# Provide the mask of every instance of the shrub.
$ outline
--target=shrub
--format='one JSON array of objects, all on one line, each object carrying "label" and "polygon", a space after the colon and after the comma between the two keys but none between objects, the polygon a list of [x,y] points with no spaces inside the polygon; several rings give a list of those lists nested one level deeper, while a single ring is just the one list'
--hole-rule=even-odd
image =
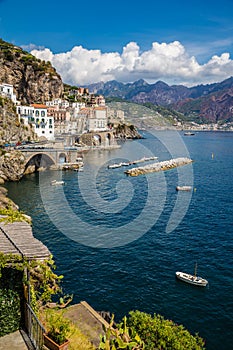
[{"label": "shrub", "polygon": [[63,313],[56,312],[55,310],[48,310],[46,314],[46,323],[47,335],[54,341],[59,345],[63,344],[68,338],[71,335],[72,331],[71,323],[69,319],[64,318]]},{"label": "shrub", "polygon": [[182,349],[189,350],[200,350],[204,349],[204,342],[202,338],[197,335],[199,334],[192,335],[181,325],[176,325],[173,321],[169,320],[165,320],[161,315],[154,314],[153,316],[142,312],[136,311],[130,311],[130,316],[128,320],[128,326],[133,328],[145,343],[145,349],[148,350],[154,349],[171,350],[178,350]]}]

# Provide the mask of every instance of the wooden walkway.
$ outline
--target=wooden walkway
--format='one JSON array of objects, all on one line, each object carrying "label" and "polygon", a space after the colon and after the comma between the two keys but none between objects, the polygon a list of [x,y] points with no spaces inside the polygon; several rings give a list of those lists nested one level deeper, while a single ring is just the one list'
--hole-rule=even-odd
[{"label": "wooden walkway", "polygon": [[40,241],[33,236],[32,229],[31,225],[25,222],[18,222],[10,223],[6,224],[0,221],[0,252],[7,254],[21,255],[24,258],[31,260],[44,260],[50,258],[51,254],[47,247]]}]

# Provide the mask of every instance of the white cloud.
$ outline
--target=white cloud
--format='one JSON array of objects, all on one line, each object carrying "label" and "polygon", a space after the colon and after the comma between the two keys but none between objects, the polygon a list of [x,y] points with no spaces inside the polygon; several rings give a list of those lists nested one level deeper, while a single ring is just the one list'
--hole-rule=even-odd
[{"label": "white cloud", "polygon": [[46,48],[42,50],[34,49],[30,53],[41,59],[50,61],[62,77],[64,82],[74,85],[85,85],[96,82],[103,81],[115,80],[123,82],[132,82],[139,79],[144,79],[151,83],[160,80],[162,80],[170,84],[183,84],[189,86],[204,83],[211,83],[224,80],[232,75],[233,67],[233,62],[230,58],[229,53],[222,53],[221,56],[214,55],[208,62],[201,65],[194,56],[189,56],[181,42],[175,41],[170,43],[163,43],[153,42],[150,50],[142,52],[140,52],[140,47],[134,42],[128,43],[123,49],[122,53],[115,52],[103,53],[99,50],[90,50],[86,49],[81,46],[76,46],[70,51],[63,53],[53,54],[50,49]]}]

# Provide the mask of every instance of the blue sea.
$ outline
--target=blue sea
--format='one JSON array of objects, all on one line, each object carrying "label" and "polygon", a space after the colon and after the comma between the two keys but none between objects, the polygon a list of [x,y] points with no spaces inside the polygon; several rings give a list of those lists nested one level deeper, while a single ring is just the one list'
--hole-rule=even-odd
[{"label": "blue sea", "polygon": [[[48,246],[56,261],[57,273],[64,275],[63,284],[64,293],[74,294],[73,304],[85,300],[96,310],[110,311],[118,321],[131,310],[138,310],[150,313],[157,313],[184,326],[193,334],[197,332],[205,339],[207,350],[232,350],[233,338],[233,145],[233,132],[196,132],[194,136],[184,136],[183,132],[153,131],[143,133],[144,139],[124,142],[120,149],[90,151],[84,155],[84,171],[79,173],[70,171],[48,171],[25,176],[20,182],[6,184],[10,196],[20,207],[24,211],[33,218],[33,231],[35,236]],[[194,163],[172,170],[129,178],[124,172],[127,168],[108,169],[108,165],[118,162],[140,159],[145,156],[157,156],[159,161],[177,157],[190,157]],[[193,272],[196,261],[198,265],[198,274],[210,282],[206,288],[195,287],[176,280],[175,271]],[[176,192],[177,184],[193,186],[191,192]],[[65,186],[51,186],[50,182],[55,179],[65,181]],[[150,162],[145,162],[133,166],[145,165]]]}]

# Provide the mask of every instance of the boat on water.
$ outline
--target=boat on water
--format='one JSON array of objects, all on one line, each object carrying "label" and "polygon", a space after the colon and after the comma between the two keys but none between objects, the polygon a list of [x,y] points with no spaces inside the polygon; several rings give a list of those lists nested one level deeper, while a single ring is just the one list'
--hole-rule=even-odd
[{"label": "boat on water", "polygon": [[177,186],[176,189],[178,191],[191,191],[192,187],[190,186]]},{"label": "boat on water", "polygon": [[184,135],[187,136],[192,136],[196,134],[193,132],[185,132]]},{"label": "boat on water", "polygon": [[209,282],[205,279],[199,276],[197,276],[197,265],[196,263],[195,268],[194,275],[178,271],[177,273],[176,271],[176,277],[180,280],[187,283],[198,286],[202,287],[206,287],[208,283]]},{"label": "boat on water", "polygon": [[52,180],[51,183],[52,186],[57,185],[64,185],[64,181],[62,181]]},{"label": "boat on water", "polygon": [[120,164],[116,164],[108,165],[109,170],[110,169],[119,168],[122,166],[122,163],[118,163]]}]

